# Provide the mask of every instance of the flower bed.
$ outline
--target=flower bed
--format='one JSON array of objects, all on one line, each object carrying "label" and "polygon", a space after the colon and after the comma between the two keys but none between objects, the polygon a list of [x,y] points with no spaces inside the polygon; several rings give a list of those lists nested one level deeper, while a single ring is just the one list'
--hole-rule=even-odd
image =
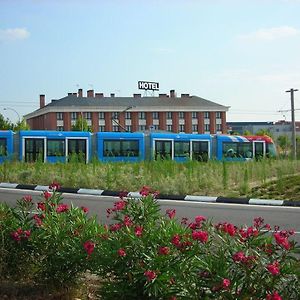
[{"label": "flower bed", "polygon": [[216,224],[200,215],[191,220],[184,218],[177,220],[175,210],[168,209],[162,216],[156,199],[157,193],[146,187],[141,188],[141,199],[124,198],[123,194],[112,208],[107,210],[108,224],[99,224],[94,217],[87,217],[88,208],[63,205],[61,194],[56,192],[58,184],[54,182],[43,195],[40,203],[34,204],[30,196],[25,196],[17,202],[15,209],[0,203],[0,231],[1,235],[0,248],[0,278],[2,282],[26,282],[32,284],[43,285],[50,291],[77,289],[81,276],[88,271],[102,279],[98,292],[102,299],[275,299],[298,299],[300,293],[299,282],[300,266],[296,254],[300,249],[290,237],[295,233],[291,230],[282,230],[265,223],[260,217],[256,218],[251,226],[238,227],[230,223],[220,223]]}]

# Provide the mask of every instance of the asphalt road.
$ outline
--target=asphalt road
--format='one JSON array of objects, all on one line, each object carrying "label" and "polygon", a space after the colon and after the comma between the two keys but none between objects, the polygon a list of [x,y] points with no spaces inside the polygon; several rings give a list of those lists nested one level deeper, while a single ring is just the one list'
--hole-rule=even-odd
[{"label": "asphalt road", "polygon": [[[300,245],[300,207],[269,206],[261,205],[207,203],[191,201],[160,200],[161,209],[164,214],[167,208],[176,209],[176,214],[177,218],[185,217],[192,219],[197,215],[202,215],[208,218],[212,218],[215,223],[227,221],[239,226],[244,224],[251,225],[254,217],[260,217],[264,218],[265,222],[271,224],[271,226],[278,225],[282,229],[294,229],[296,232],[294,238]],[[64,203],[72,203],[77,206],[85,206],[89,208],[89,213],[97,215],[99,221],[104,223],[107,222],[106,213],[106,209],[112,207],[114,201],[119,199],[115,197],[105,196],[97,196],[74,194],[69,194],[63,193]],[[0,188],[0,202],[6,202],[10,205],[14,205],[15,201],[30,193],[35,201],[40,200],[41,192],[38,191],[20,190],[4,188]]]}]

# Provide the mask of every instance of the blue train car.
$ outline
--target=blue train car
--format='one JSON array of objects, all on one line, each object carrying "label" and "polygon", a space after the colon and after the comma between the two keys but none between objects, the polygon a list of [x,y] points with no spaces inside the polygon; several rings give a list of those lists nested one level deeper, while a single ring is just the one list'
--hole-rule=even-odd
[{"label": "blue train car", "polygon": [[253,143],[248,139],[244,136],[230,135],[218,135],[214,136],[216,147],[216,159],[222,161],[222,160],[229,161],[244,161],[253,159]]},{"label": "blue train car", "polygon": [[211,144],[212,140],[211,135],[207,134],[201,134],[169,133],[150,133],[150,160],[170,159],[179,162],[184,162],[189,160],[206,161],[211,158]]},{"label": "blue train car", "polygon": [[115,132],[96,132],[97,154],[97,158],[101,161],[105,162],[110,161],[136,162],[141,161],[145,159],[145,152],[144,133]]},{"label": "blue train car", "polygon": [[19,131],[19,157],[21,161],[28,162],[40,161],[52,163],[61,162],[65,162],[73,158],[79,159],[80,161],[89,162],[91,155],[91,132],[67,131],[62,131],[30,130],[28,131]]},{"label": "blue train car", "polygon": [[13,155],[14,148],[13,145],[14,135],[13,131],[9,130],[1,130],[0,133],[0,163],[3,163],[5,160],[12,159]]}]

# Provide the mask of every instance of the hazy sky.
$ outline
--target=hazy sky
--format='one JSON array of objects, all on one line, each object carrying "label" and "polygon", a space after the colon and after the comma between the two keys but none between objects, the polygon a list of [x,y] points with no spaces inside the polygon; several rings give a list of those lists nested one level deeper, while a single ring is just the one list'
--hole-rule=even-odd
[{"label": "hazy sky", "polygon": [[[13,110],[3,108],[13,108],[21,115],[31,112],[39,107],[39,94],[46,94],[46,102],[66,96],[68,92],[76,92],[78,88],[93,89],[106,95],[114,93],[118,96],[129,96],[138,92],[137,81],[142,80],[160,82],[160,93],[169,93],[170,89],[175,89],[177,93],[189,93],[230,107],[227,117],[228,121],[275,121],[281,119],[291,120],[290,111],[282,113],[277,111],[290,109],[290,94],[284,92],[292,88],[300,88],[300,0],[160,0],[100,0],[96,1],[38,0],[0,0],[0,113],[14,121],[18,118]],[[295,108],[300,109],[300,91],[295,93]],[[296,114],[296,120],[300,120],[300,110]]]}]

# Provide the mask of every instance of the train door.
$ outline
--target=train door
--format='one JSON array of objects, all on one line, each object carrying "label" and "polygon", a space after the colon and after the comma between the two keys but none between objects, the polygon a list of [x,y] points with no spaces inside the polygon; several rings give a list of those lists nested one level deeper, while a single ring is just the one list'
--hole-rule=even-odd
[{"label": "train door", "polygon": [[87,163],[88,161],[88,146],[87,139],[81,139],[71,138],[67,138],[67,150],[68,160],[74,160]]},{"label": "train door", "polygon": [[34,162],[38,161],[45,162],[45,145],[46,139],[44,138],[25,138],[24,141],[24,153],[23,157],[25,162]]},{"label": "train door", "polygon": [[191,143],[191,156],[192,160],[202,161],[207,162],[209,158],[209,150],[210,144],[209,146],[209,141],[192,140]]},{"label": "train door", "polygon": [[253,141],[253,149],[254,157],[258,159],[261,158],[265,157],[266,151],[266,145],[264,141]]},{"label": "train door", "polygon": [[154,139],[153,141],[154,145],[153,144],[154,154],[154,158],[155,160],[168,159],[172,159],[172,161],[174,157],[173,152],[173,147],[174,141],[169,139],[163,140]]}]

